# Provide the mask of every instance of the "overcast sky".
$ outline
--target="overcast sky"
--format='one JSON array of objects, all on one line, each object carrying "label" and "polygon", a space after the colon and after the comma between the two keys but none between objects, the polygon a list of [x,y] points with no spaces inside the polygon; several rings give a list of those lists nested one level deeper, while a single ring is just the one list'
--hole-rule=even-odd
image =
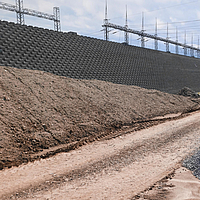
[{"label": "overcast sky", "polygon": [[[158,25],[158,36],[166,38],[167,36],[167,23],[169,23],[169,36],[171,40],[176,40],[176,26],[178,31],[179,42],[184,43],[184,35],[187,30],[187,44],[191,44],[193,34],[193,41],[194,45],[198,45],[198,37],[200,34],[200,0],[108,0],[108,17],[111,23],[113,23],[124,26],[125,22],[126,4],[128,8],[128,24],[130,29],[141,30],[142,28],[142,12],[144,12],[144,19],[145,29],[147,33],[154,34],[155,32],[155,22],[157,17]],[[51,14],[53,14],[53,7],[57,6],[60,8],[61,16],[61,28],[63,32],[73,31],[79,33],[77,34],[104,39],[104,34],[102,26],[105,13],[105,0],[30,0],[24,0],[24,8],[27,8]],[[30,25],[53,29],[53,22],[51,21],[29,16],[25,16],[25,24]],[[0,10],[0,19],[9,21],[16,22],[16,13],[8,11]],[[110,40],[118,42],[124,42],[124,34],[123,32],[111,30],[110,35]],[[140,46],[140,36],[130,35],[130,44]],[[154,48],[154,41],[151,40],[146,42],[146,46],[150,48]],[[15,5],[15,0],[2,0],[1,2]],[[158,43],[161,47],[162,44]]]}]

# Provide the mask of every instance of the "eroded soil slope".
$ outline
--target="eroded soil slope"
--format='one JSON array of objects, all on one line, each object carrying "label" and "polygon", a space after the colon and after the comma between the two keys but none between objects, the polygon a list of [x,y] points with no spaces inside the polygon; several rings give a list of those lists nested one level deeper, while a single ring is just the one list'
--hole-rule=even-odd
[{"label": "eroded soil slope", "polygon": [[100,137],[111,134],[116,130],[124,126],[130,126],[139,121],[151,119],[154,117],[172,113],[178,113],[197,108],[199,104],[188,98],[180,96],[163,93],[155,90],[149,90],[133,86],[118,85],[107,82],[92,80],[79,80],[63,77],[40,71],[24,70],[6,67],[0,67],[0,169],[30,161],[34,155],[41,151],[62,144],[72,144],[79,141],[79,146]]}]

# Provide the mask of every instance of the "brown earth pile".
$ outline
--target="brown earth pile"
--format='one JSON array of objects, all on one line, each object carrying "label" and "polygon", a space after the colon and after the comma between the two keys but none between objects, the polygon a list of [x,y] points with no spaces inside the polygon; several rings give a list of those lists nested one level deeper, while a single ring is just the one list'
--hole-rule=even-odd
[{"label": "brown earth pile", "polygon": [[34,155],[43,150],[62,144],[70,144],[77,141],[88,142],[103,135],[111,134],[115,130],[125,126],[130,126],[139,121],[148,120],[154,117],[174,113],[185,112],[198,107],[198,103],[189,98],[181,96],[168,94],[153,90],[149,90],[134,86],[125,86],[97,80],[79,80],[63,77],[40,71],[25,70],[6,67],[0,67],[0,169],[27,162],[31,160],[31,155]]}]

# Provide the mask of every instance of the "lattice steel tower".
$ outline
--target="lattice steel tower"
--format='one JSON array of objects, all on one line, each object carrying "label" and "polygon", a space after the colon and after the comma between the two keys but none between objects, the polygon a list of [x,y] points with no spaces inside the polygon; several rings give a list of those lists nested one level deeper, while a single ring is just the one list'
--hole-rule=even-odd
[{"label": "lattice steel tower", "polygon": [[107,25],[108,23],[108,11],[107,2],[106,0],[105,13],[104,26],[105,26],[104,33],[104,38],[107,42],[109,39],[109,29]]},{"label": "lattice steel tower", "polygon": [[24,16],[23,9],[23,0],[16,0],[16,9],[17,19],[17,23],[22,25],[25,24]]},{"label": "lattice steel tower", "polygon": [[21,25],[25,24],[24,15],[30,15],[36,17],[42,18],[54,21],[54,30],[57,31],[61,31],[60,18],[60,11],[58,7],[54,7],[53,10],[53,14],[49,14],[45,13],[30,9],[26,8],[23,7],[23,0],[16,0],[16,5],[7,4],[7,3],[0,2],[0,9],[8,10],[9,11],[16,12],[17,19],[17,23]]},{"label": "lattice steel tower", "polygon": [[[192,48],[190,50],[190,53],[191,57],[194,57],[194,49]],[[193,35],[192,33],[191,40],[191,48],[192,46],[193,48]]]},{"label": "lattice steel tower", "polygon": [[155,31],[155,37],[154,41],[155,45],[155,50],[158,50],[158,42],[157,35],[158,35],[157,32],[158,34],[157,27],[157,18],[156,18]]},{"label": "lattice steel tower", "polygon": [[184,55],[187,56],[187,52],[186,41],[186,30],[185,32],[185,37],[184,46],[185,44],[184,51]]},{"label": "lattice steel tower", "polygon": [[[176,42],[178,43],[178,30],[176,26]],[[177,43],[176,45],[176,54],[179,54],[179,50],[178,45]]]},{"label": "lattice steel tower", "polygon": [[[197,57],[200,58],[200,50],[199,50],[197,50]],[[200,45],[199,35],[198,37],[198,49],[199,49]]]},{"label": "lattice steel tower", "polygon": [[166,52],[169,52],[169,44],[168,39],[169,41],[169,36],[168,23],[167,24],[167,36],[166,41],[167,39],[166,44]]},{"label": "lattice steel tower", "polygon": [[142,32],[141,37],[141,47],[144,48],[145,48],[145,38],[143,34],[145,32],[144,27],[144,14],[142,11],[142,27],[141,34]]},{"label": "lattice steel tower", "polygon": [[53,8],[54,20],[54,30],[59,31],[61,31],[60,16],[60,11],[59,7],[55,7]]},{"label": "lattice steel tower", "polygon": [[[128,44],[129,44],[129,35],[127,31],[125,31],[125,43]],[[128,29],[128,22],[127,9],[127,4],[126,7],[126,17],[125,28]]]}]

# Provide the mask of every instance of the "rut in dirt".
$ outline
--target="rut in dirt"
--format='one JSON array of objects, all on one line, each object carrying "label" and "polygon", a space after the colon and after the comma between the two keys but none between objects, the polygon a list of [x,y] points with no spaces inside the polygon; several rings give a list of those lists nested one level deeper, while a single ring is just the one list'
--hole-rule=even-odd
[{"label": "rut in dirt", "polygon": [[[95,151],[95,145],[101,145],[102,142],[110,143],[114,146],[110,147],[113,152],[107,154],[100,158],[93,159],[87,162],[87,156],[86,159],[80,166],[76,166],[71,170],[64,173],[62,171],[54,176],[54,178],[49,179],[39,183],[39,185],[34,187],[30,187],[22,192],[18,191],[18,198],[28,198],[32,194],[37,194],[38,191],[43,192],[47,191],[55,190],[61,187],[66,184],[73,184],[77,182],[87,182],[90,180],[95,180],[99,177],[104,176],[109,176],[109,174],[118,174],[123,173],[124,169],[141,162],[149,162],[147,159],[159,154],[168,155],[172,154],[174,158],[170,161],[174,165],[181,160],[179,157],[183,156],[181,159],[189,153],[193,149],[199,145],[197,138],[200,138],[199,135],[200,135],[199,131],[200,123],[198,119],[194,122],[182,123],[182,124],[178,121],[172,121],[166,123],[173,123],[165,130],[160,129],[156,134],[153,134],[152,130],[154,130],[157,126],[149,129],[143,130],[145,132],[136,132],[121,136],[113,140],[101,141],[94,144],[87,145],[82,147],[74,152],[80,152],[80,153],[86,149],[94,146],[93,150],[89,150],[92,155]],[[124,144],[124,146],[119,148],[115,147],[114,142],[115,140],[120,141],[122,136],[122,143],[123,138],[130,137],[129,143]],[[179,149],[184,149],[184,153],[179,152]],[[180,127],[176,128],[176,123],[180,124]],[[163,126],[166,124],[162,124],[157,127]],[[184,118],[179,120],[185,120]],[[123,181],[121,184],[124,185]],[[132,139],[135,137],[137,139]],[[141,134],[145,133],[146,135]]]}]

